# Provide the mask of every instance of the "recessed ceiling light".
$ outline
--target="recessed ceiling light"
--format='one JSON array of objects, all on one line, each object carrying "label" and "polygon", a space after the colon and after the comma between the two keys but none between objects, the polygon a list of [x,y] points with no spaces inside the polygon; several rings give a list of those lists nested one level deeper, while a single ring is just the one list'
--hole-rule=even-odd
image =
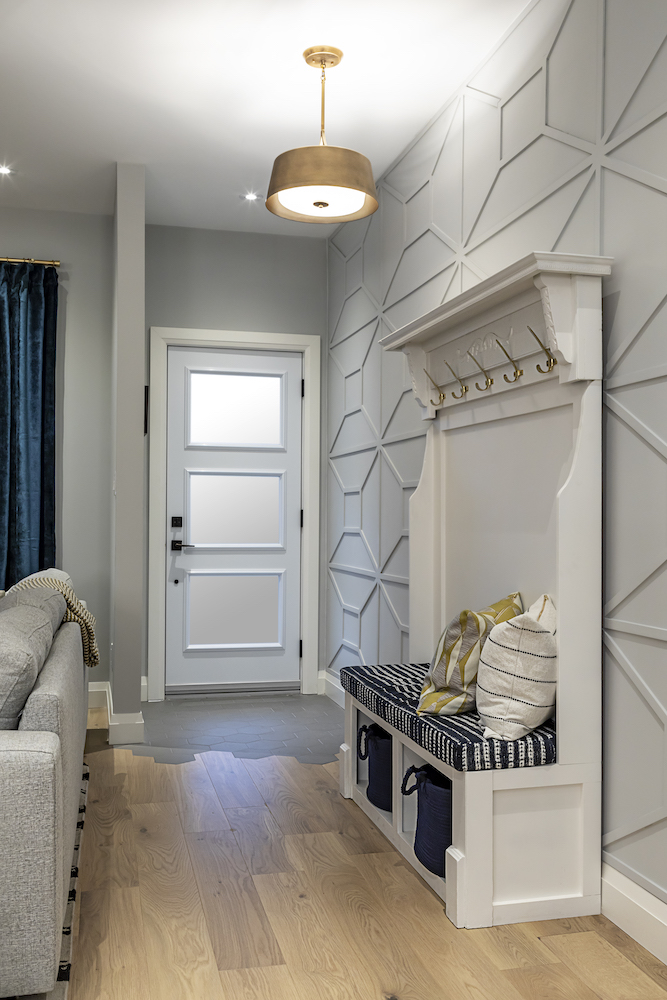
[{"label": "recessed ceiling light", "polygon": [[247,193],[245,196],[245,200],[250,201],[254,201],[258,199],[258,195],[255,193],[250,192],[252,193]]},{"label": "recessed ceiling light", "polygon": [[10,168],[4,165],[0,166],[0,174],[5,175],[11,174],[12,172]]}]

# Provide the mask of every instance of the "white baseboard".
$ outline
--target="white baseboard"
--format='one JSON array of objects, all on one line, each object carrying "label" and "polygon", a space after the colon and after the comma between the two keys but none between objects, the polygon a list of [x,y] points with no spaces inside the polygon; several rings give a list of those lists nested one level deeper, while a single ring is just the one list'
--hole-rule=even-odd
[{"label": "white baseboard", "polygon": [[667,904],[606,863],[602,864],[602,913],[661,961],[667,964]]},{"label": "white baseboard", "polygon": [[[109,721],[109,734],[108,741],[110,745],[143,743],[144,735],[144,721],[142,712],[132,713],[114,713],[113,708],[113,698],[109,680],[102,682],[89,682],[88,689],[88,707],[106,707]],[[144,686],[142,682],[142,695],[144,690]]]},{"label": "white baseboard", "polygon": [[325,689],[324,694],[338,705],[343,708],[345,707],[345,692],[340,683],[339,679],[333,675],[327,674],[325,678]]}]

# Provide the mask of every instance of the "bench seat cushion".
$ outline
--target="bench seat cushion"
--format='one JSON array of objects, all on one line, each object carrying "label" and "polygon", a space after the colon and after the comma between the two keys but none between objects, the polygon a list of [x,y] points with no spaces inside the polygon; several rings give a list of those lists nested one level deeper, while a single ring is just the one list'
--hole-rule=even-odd
[{"label": "bench seat cushion", "polygon": [[536,766],[556,763],[556,737],[554,719],[550,720],[525,737],[511,742],[483,737],[484,726],[476,710],[457,716],[417,716],[416,709],[424,679],[430,663],[344,667],[340,674],[341,684],[358,702],[440,760],[459,771],[472,771]]}]

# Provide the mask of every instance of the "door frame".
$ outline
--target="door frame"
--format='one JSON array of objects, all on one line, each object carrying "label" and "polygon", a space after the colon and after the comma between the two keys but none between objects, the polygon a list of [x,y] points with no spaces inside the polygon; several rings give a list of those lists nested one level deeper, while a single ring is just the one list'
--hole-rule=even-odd
[{"label": "door frame", "polygon": [[316,335],[152,327],[150,333],[148,560],[148,701],[162,701],[165,696],[165,656],[167,533],[167,361],[169,346],[301,353],[303,360],[303,377],[305,381],[302,428],[302,501],[304,520],[301,538],[301,595],[300,599],[302,651],[301,668],[301,694],[318,694],[320,543],[320,503],[321,339]]}]

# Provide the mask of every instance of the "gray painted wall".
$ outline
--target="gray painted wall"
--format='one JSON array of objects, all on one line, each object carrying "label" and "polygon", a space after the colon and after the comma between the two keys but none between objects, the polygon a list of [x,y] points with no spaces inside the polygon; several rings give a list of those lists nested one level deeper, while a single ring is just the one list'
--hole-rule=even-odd
[{"label": "gray painted wall", "polygon": [[57,562],[71,575],[79,596],[86,600],[97,621],[97,634],[101,665],[89,673],[89,680],[105,680],[108,676],[110,580],[109,576],[111,472],[111,345],[113,222],[110,217],[2,208],[0,212],[0,255],[61,260],[57,351],[58,357]]},{"label": "gray painted wall", "polygon": [[158,226],[151,225],[146,228],[146,317],[148,326],[261,331],[326,335],[326,241],[309,237],[289,237]]},{"label": "gray painted wall", "polygon": [[534,249],[612,255],[616,262],[605,287],[604,326],[606,357],[606,655],[604,722],[605,860],[659,897],[667,901],[667,787],[664,776],[667,742],[667,631],[664,611],[667,595],[667,235],[667,40],[667,4],[646,0],[540,0],[379,183],[380,209],[372,219],[344,225],[330,241],[329,522],[328,666],[334,674],[345,663],[399,660],[407,654],[407,565],[406,500],[418,479],[424,446],[418,408],[411,395],[402,358],[380,353],[378,339]]}]

